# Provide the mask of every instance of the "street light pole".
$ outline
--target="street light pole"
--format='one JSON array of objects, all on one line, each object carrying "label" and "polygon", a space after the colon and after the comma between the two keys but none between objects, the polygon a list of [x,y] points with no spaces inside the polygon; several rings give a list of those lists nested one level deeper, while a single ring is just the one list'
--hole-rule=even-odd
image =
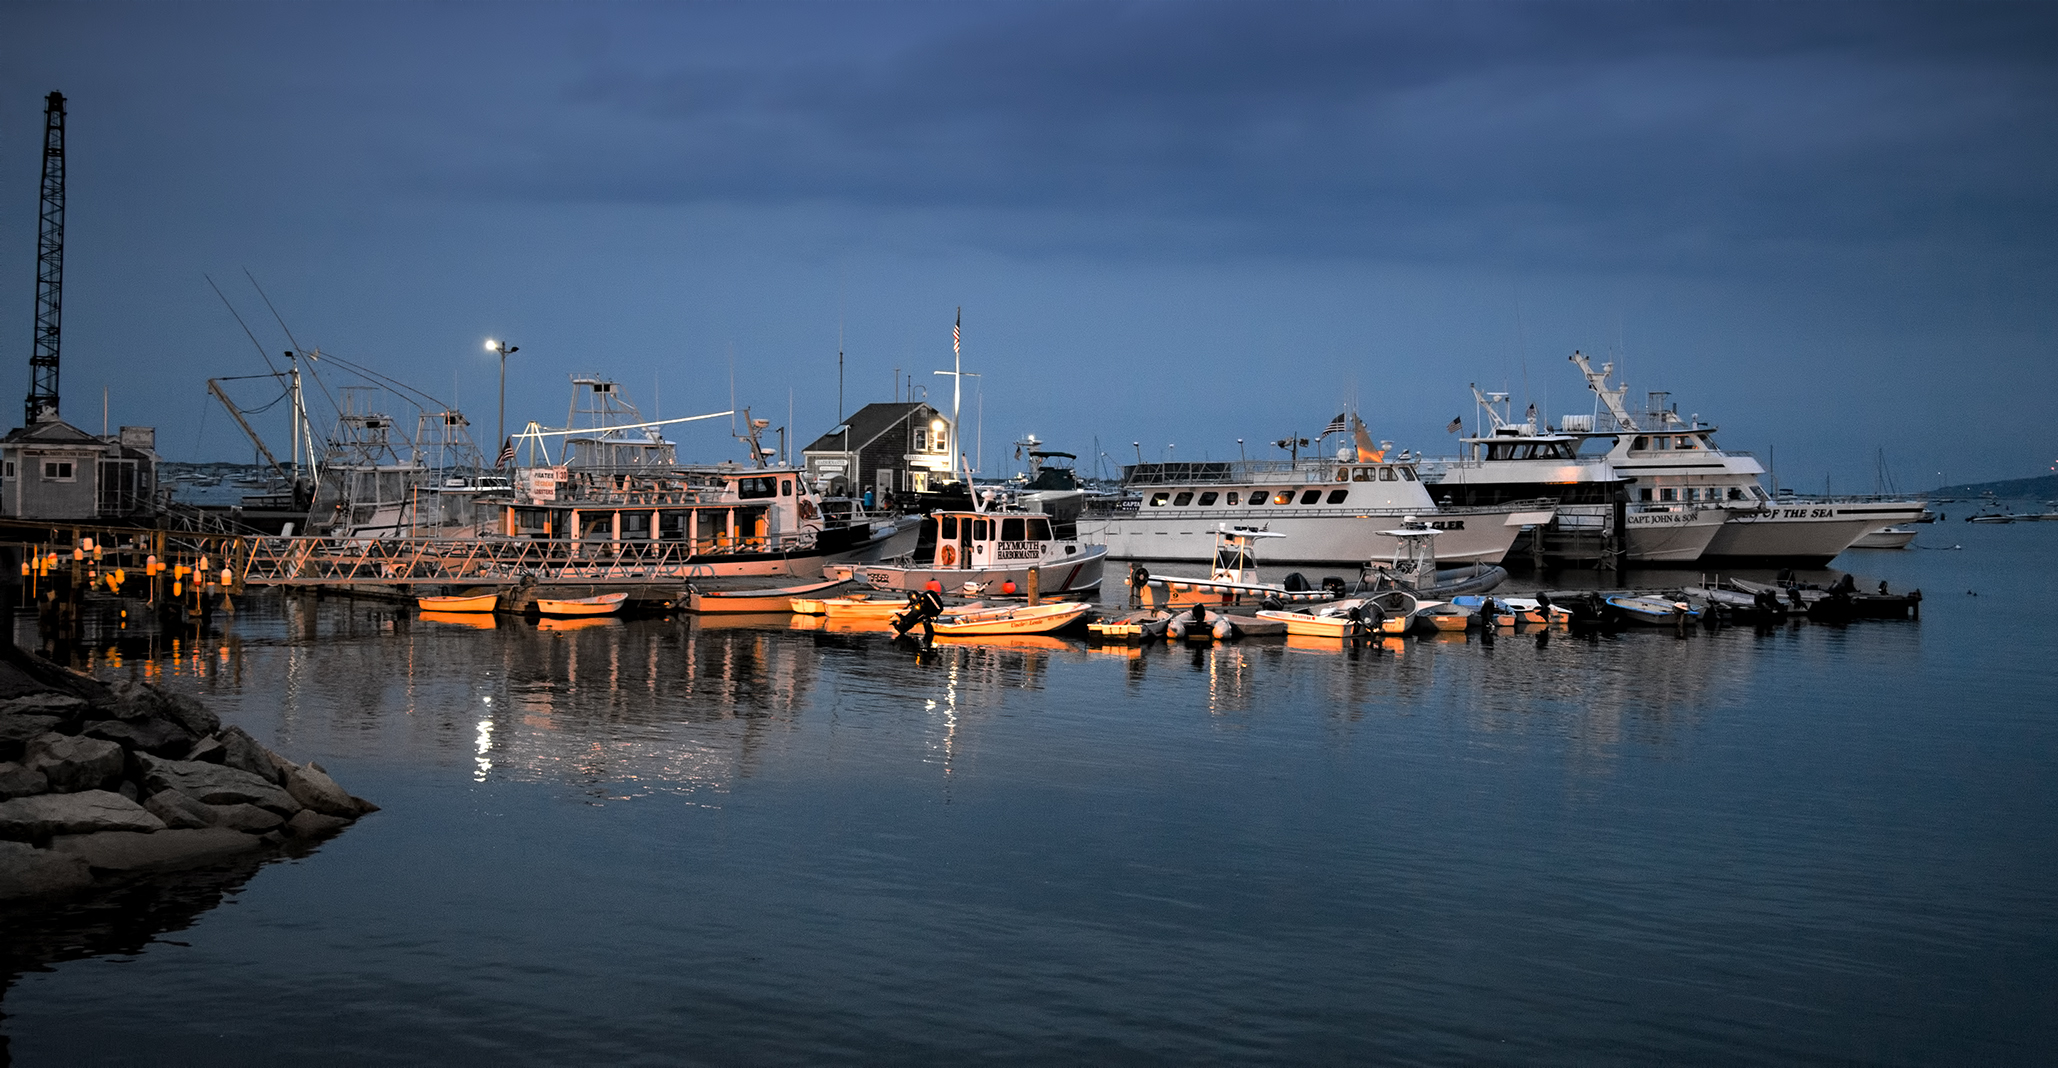
[{"label": "street light pole", "polygon": [[486,351],[498,353],[500,365],[499,372],[499,409],[497,435],[502,438],[503,443],[496,455],[496,468],[503,466],[499,461],[499,456],[503,455],[507,441],[505,433],[505,375],[506,359],[509,354],[520,351],[518,346],[510,346],[503,342],[488,339],[485,344]]}]

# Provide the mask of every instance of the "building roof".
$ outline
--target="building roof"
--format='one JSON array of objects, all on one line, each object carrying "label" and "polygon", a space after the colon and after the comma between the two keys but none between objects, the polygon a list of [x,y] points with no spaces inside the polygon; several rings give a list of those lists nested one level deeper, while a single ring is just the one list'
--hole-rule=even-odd
[{"label": "building roof", "polygon": [[87,433],[61,420],[49,420],[26,427],[15,428],[0,440],[8,443],[69,444],[106,445],[103,440]]},{"label": "building roof", "polygon": [[924,410],[935,411],[931,406],[923,402],[870,403],[848,417],[849,432],[847,440],[840,426],[821,436],[805,448],[802,452],[854,452],[864,448],[902,422],[910,415]]}]

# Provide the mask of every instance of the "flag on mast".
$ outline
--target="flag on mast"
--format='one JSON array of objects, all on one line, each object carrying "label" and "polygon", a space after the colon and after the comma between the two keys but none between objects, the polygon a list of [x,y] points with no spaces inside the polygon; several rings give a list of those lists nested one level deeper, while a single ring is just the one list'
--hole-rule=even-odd
[{"label": "flag on mast", "polygon": [[953,323],[953,345],[954,355],[961,355],[961,312],[959,319]]},{"label": "flag on mast", "polygon": [[1344,432],[1350,428],[1346,422],[1346,413],[1340,412],[1323,430],[1323,435]]},{"label": "flag on mast", "polygon": [[1462,417],[1455,417],[1446,428],[1448,433],[1458,433],[1462,428]]},{"label": "flag on mast", "polygon": [[495,466],[504,467],[513,464],[516,458],[516,451],[511,435],[506,439]]}]

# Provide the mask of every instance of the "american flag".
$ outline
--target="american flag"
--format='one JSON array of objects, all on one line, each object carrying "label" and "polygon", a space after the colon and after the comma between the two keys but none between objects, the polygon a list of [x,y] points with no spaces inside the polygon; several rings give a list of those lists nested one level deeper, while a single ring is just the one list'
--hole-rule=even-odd
[{"label": "american flag", "polygon": [[1346,413],[1340,412],[1329,424],[1324,430],[1322,434],[1341,433],[1347,431],[1349,427],[1346,421]]},{"label": "american flag", "polygon": [[497,460],[496,466],[504,467],[512,464],[516,458],[516,449],[510,436],[506,440]]},{"label": "american flag", "polygon": [[955,355],[961,355],[961,321],[953,323],[953,349]]},{"label": "american flag", "polygon": [[1447,427],[1447,432],[1456,433],[1462,429],[1462,417],[1455,417]]}]

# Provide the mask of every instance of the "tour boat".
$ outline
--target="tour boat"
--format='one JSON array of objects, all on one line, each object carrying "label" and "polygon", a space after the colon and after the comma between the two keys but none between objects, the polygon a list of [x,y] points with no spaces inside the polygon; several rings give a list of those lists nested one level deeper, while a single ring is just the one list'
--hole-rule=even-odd
[{"label": "tour boat", "polygon": [[1047,634],[1072,626],[1093,611],[1093,606],[1083,602],[1058,601],[1031,605],[1017,605],[969,610],[959,610],[936,618],[933,622],[934,633],[939,637],[984,635]]},{"label": "tour boat", "polygon": [[569,617],[602,616],[616,614],[627,600],[628,594],[623,591],[582,598],[568,599],[554,599],[538,598],[534,603],[540,613],[547,616]]},{"label": "tour boat", "polygon": [[1403,515],[1415,515],[1446,534],[1443,555],[1452,561],[1498,563],[1525,527],[1550,523],[1554,513],[1550,501],[1520,502],[1473,508],[1442,508],[1421,481],[1415,458],[1371,441],[1362,424],[1352,417],[1357,443],[1342,445],[1334,459],[1296,456],[1289,460],[1192,461],[1125,465],[1122,499],[1100,505],[1082,520],[1082,534],[1105,545],[1113,557],[1151,560],[1207,560],[1212,555],[1214,532],[1229,523],[1261,528],[1288,536],[1271,560],[1279,564],[1342,564],[1357,566],[1393,551],[1382,532]]},{"label": "tour boat", "polygon": [[457,596],[417,596],[418,607],[424,611],[448,613],[490,613],[495,611],[498,595],[494,593]]}]

